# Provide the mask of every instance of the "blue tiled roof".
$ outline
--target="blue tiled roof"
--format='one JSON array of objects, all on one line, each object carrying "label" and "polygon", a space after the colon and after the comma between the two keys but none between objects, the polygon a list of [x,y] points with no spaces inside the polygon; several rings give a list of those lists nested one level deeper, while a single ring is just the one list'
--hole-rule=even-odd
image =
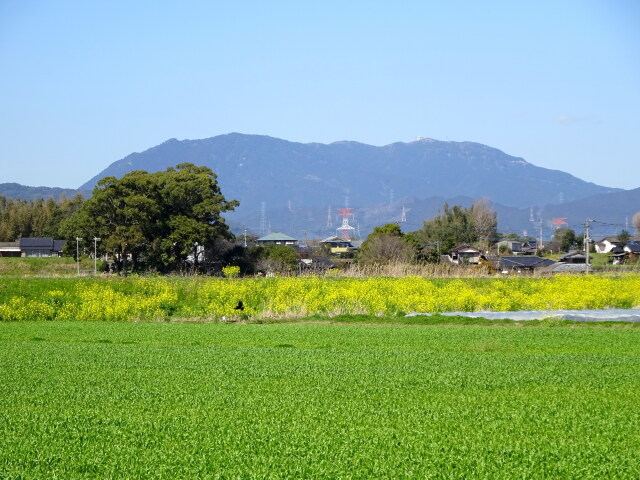
[{"label": "blue tiled roof", "polygon": [[257,241],[297,241],[297,239],[291,237],[285,234],[279,232],[275,232],[267,235],[258,239]]},{"label": "blue tiled roof", "polygon": [[552,260],[543,258],[536,256],[519,256],[515,257],[501,257],[501,264],[503,268],[512,268],[525,267],[523,268],[546,267],[552,265],[557,262]]},{"label": "blue tiled roof", "polygon": [[35,238],[27,237],[20,239],[20,245],[21,249],[29,248],[34,249],[53,249],[54,243],[54,239],[49,237],[47,238]]}]

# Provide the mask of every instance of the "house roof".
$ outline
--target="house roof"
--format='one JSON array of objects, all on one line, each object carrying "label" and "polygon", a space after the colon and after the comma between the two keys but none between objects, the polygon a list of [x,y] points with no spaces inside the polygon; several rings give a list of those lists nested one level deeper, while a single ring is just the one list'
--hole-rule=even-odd
[{"label": "house roof", "polygon": [[44,250],[61,251],[66,242],[65,240],[55,240],[50,237],[36,238],[38,237],[24,237],[18,241],[20,249],[23,250]]},{"label": "house roof", "polygon": [[562,262],[552,267],[552,271],[557,273],[566,272],[579,273],[583,273],[588,271],[592,271],[592,266],[582,263],[574,264],[564,263]]},{"label": "house roof", "polygon": [[625,249],[631,252],[636,253],[640,253],[640,241],[634,241],[636,240],[632,241],[629,241],[626,246]]},{"label": "house roof", "polygon": [[583,252],[579,251],[571,251],[573,252],[569,252],[562,257],[560,259],[561,262],[571,258],[586,258],[585,254]]},{"label": "house roof", "polygon": [[466,244],[464,244],[450,250],[450,252],[455,253],[469,252],[480,253],[480,250],[474,247],[470,246]]},{"label": "house roof", "polygon": [[274,232],[260,238],[256,241],[296,241],[298,240],[294,238],[282,233],[278,232]]},{"label": "house roof", "polygon": [[555,264],[556,262],[552,260],[535,256],[517,256],[513,257],[502,257],[501,262],[502,268],[536,268],[547,267]]},{"label": "house roof", "polygon": [[623,245],[623,242],[620,242],[619,238],[616,236],[609,236],[611,237],[606,237],[601,240],[600,240],[599,244],[603,244],[606,242],[611,243],[609,244]]},{"label": "house roof", "polygon": [[43,238],[28,237],[19,239],[21,249],[53,249],[54,245],[54,239],[50,237]]},{"label": "house roof", "polygon": [[345,241],[345,239],[341,237],[337,236],[331,236],[321,240],[320,244],[321,243],[324,243],[340,241]]},{"label": "house roof", "polygon": [[305,266],[309,267],[316,266],[322,268],[335,268],[335,263],[331,260],[326,257],[318,257],[314,258],[309,258],[301,259],[301,261]]},{"label": "house roof", "polygon": [[335,237],[329,237],[321,241],[320,243],[325,244],[345,244],[348,246],[354,247],[350,240],[345,239],[341,237],[333,236]]}]

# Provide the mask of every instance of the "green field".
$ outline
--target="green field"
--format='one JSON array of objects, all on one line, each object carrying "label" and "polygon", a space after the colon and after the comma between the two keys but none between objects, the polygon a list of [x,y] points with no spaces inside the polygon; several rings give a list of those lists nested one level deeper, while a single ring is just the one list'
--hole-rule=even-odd
[{"label": "green field", "polygon": [[[78,265],[73,257],[14,257],[4,257],[0,259],[0,277],[5,277],[9,278],[14,277],[20,278],[31,277],[77,277]],[[93,274],[94,270],[94,261],[88,258],[82,258],[80,266],[80,273],[84,276]],[[95,265],[100,273],[104,267],[104,262],[100,259]]]},{"label": "green field", "polygon": [[0,322],[0,478],[465,478],[640,478],[640,330],[626,327],[528,328],[493,326],[379,326],[359,324],[240,324],[69,322]]}]

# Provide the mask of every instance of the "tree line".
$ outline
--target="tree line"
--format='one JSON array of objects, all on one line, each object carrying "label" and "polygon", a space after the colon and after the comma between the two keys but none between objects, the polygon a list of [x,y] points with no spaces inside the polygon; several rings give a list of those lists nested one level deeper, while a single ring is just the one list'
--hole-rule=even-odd
[{"label": "tree line", "polygon": [[484,198],[476,201],[471,207],[467,208],[458,205],[451,207],[446,203],[434,218],[425,221],[421,229],[413,232],[403,233],[398,224],[389,224],[375,228],[362,245],[356,259],[362,264],[387,263],[412,263],[423,262],[434,263],[439,261],[440,255],[461,244],[477,245],[486,251],[498,236],[497,227],[497,213],[491,208],[489,200]]},{"label": "tree line", "polygon": [[73,198],[67,198],[63,197],[58,201],[51,199],[45,200],[41,199],[31,200],[10,199],[0,196],[0,242],[11,242],[23,237],[45,237],[64,238],[60,229],[62,221],[69,217],[82,206],[83,197],[79,195]]},{"label": "tree line", "polygon": [[[220,190],[215,173],[208,168],[184,163],[160,172],[132,171],[121,178],[109,177],[101,179],[88,200],[76,195],[73,199],[24,201],[0,198],[0,241],[12,241],[22,237],[52,237],[66,240],[65,253],[72,255],[89,253],[108,257],[110,266],[118,275],[133,272],[154,271],[159,273],[212,271],[228,264],[239,265],[244,274],[263,269],[291,270],[297,265],[297,254],[291,248],[254,246],[247,248],[237,245],[222,215],[240,205],[236,200],[227,200]],[[356,261],[366,263],[437,261],[438,253],[449,249],[461,242],[472,243],[487,242],[496,235],[497,219],[487,200],[479,200],[469,210],[459,206],[445,207],[436,217],[425,222],[422,230],[404,235],[396,223],[376,228],[363,244]]]},{"label": "tree line", "polygon": [[[291,247],[269,247],[255,246],[247,248],[237,244],[224,219],[224,213],[234,209],[240,204],[235,200],[227,200],[220,190],[215,173],[208,168],[184,163],[160,172],[132,171],[121,178],[107,177],[100,180],[88,200],[79,196],[54,200],[16,200],[0,197],[0,241],[12,241],[22,237],[51,237],[67,240],[66,253],[70,255],[85,252],[109,258],[109,266],[118,274],[152,271],[160,273],[180,272],[184,273],[220,271],[225,265],[238,265],[244,275],[270,269],[291,270],[297,265],[298,255]],[[434,218],[426,220],[418,231],[404,233],[396,223],[376,227],[361,246],[354,260],[362,264],[438,262],[441,254],[463,243],[477,246],[487,251],[498,237],[497,216],[488,199],[479,199],[469,208],[445,204]],[[579,240],[573,232],[559,229],[556,238],[563,249]],[[640,211],[632,220],[640,231]]]}]

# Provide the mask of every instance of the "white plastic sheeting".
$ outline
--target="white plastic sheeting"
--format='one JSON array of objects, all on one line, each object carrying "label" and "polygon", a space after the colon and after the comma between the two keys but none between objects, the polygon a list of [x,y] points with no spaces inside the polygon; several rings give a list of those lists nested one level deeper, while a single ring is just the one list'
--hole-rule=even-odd
[{"label": "white plastic sheeting", "polygon": [[[493,312],[484,311],[474,312],[446,312],[440,314],[447,316],[460,316],[472,318],[483,318],[492,320],[505,319],[509,319],[517,321],[538,320],[549,318],[561,320],[570,320],[582,322],[601,322],[605,321],[628,322],[640,323],[640,309],[607,309],[605,310],[548,310],[526,311],[515,311]],[[412,312],[406,316],[424,315],[428,316],[433,314]]]}]

